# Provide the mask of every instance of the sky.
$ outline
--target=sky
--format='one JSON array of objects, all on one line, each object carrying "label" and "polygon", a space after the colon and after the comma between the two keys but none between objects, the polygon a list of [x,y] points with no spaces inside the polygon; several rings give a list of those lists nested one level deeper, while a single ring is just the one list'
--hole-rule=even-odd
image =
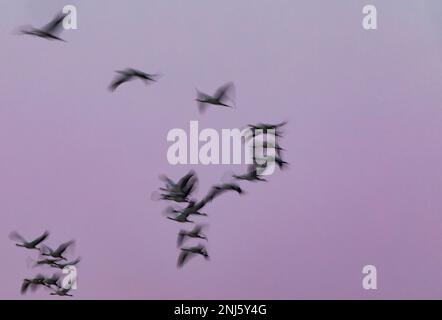
[{"label": "sky", "polygon": [[[442,96],[442,3],[437,0],[342,0],[338,1],[300,0],[208,0],[130,0],[74,0],[64,3],[58,0],[0,0],[0,248],[2,279],[0,299],[56,299],[43,290],[20,296],[21,279],[52,270],[32,268],[37,253],[18,248],[7,236],[15,230],[32,240],[46,230],[52,232],[46,244],[53,246],[71,239],[77,240],[72,258],[81,256],[75,299],[442,299],[442,108],[440,104]],[[182,269],[177,269],[176,235],[182,226],[166,219],[162,213],[168,203],[152,200],[151,194],[161,186],[160,173],[176,180],[193,168],[201,179],[196,197],[201,199],[211,186],[225,180],[228,173],[245,171],[245,165],[170,165],[167,160],[167,132],[177,127],[189,131],[189,121],[199,121],[199,128],[229,129],[241,128],[250,123],[289,121],[281,144],[290,169],[272,175],[267,183],[241,183],[245,195],[225,194],[206,208],[209,218],[198,220],[207,224],[209,261],[195,257]],[[78,12],[78,30],[63,31],[67,43],[53,42],[14,34],[22,25],[44,26],[64,5],[76,5]],[[209,93],[230,80],[236,85],[236,109],[214,109],[200,116],[195,100],[195,88]],[[113,93],[106,90],[116,70],[132,67],[163,76],[154,86],[132,81]],[[362,9],[368,3],[378,7],[378,29],[369,31],[362,29]],[[362,267],[373,264],[377,269],[378,290],[362,289]]]}]

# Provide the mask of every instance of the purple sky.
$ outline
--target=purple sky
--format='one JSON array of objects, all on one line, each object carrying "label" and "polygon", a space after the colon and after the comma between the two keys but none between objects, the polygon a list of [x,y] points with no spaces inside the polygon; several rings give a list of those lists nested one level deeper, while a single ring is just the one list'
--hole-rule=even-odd
[{"label": "purple sky", "polygon": [[[7,235],[14,229],[31,239],[47,229],[52,232],[48,244],[54,245],[73,238],[77,240],[75,253],[83,258],[78,268],[79,281],[76,299],[173,299],[426,298],[442,298],[442,77],[442,4],[439,0],[341,1],[296,0],[151,1],[81,0],[66,2],[78,7],[79,30],[64,32],[65,44],[12,35],[19,25],[43,25],[62,7],[59,0],[0,1],[0,239],[2,280],[0,298],[48,298],[46,291],[21,297],[19,290],[21,280],[40,271],[29,267],[33,254],[15,247]],[[207,207],[210,262],[195,258],[183,270],[176,269],[176,233],[181,227],[160,215],[167,203],[151,201],[151,193],[161,185],[157,175],[164,173],[176,179],[193,167],[201,177],[198,197],[202,197],[211,185],[219,182],[228,171],[245,171],[244,166],[170,166],[167,161],[167,132],[174,127],[188,130],[189,120],[199,120],[200,128],[237,128],[249,123],[290,121],[283,143],[291,169],[271,176],[269,184],[242,184],[247,193],[243,198],[230,193]],[[195,102],[195,87],[210,93],[226,81],[235,81],[237,92],[237,110],[213,110],[200,117]],[[158,84],[146,87],[140,82],[129,83],[112,95],[107,89],[116,69],[131,67],[165,75]],[[378,31],[364,31],[361,26],[363,5],[377,4],[380,25]],[[368,263],[378,267],[378,291],[363,291],[361,268]]]}]

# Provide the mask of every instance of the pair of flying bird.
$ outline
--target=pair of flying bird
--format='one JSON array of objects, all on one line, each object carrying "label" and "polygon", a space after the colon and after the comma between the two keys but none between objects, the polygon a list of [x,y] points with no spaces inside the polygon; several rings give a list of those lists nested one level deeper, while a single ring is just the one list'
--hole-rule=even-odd
[{"label": "pair of flying bird", "polygon": [[[70,247],[74,245],[75,242],[73,240],[63,243],[54,249],[42,243],[49,237],[49,232],[47,231],[32,241],[28,241],[18,233],[14,231],[9,235],[10,239],[16,241],[16,246],[31,250],[37,250],[42,258],[39,259],[35,264],[35,266],[41,266],[45,265],[62,270],[67,267],[77,265],[80,261],[80,257],[72,261],[68,262],[65,255]],[[40,274],[32,279],[24,279],[22,284],[21,291],[22,294],[26,293],[30,288],[32,292],[41,286],[54,290],[50,295],[68,296],[72,296],[68,293],[70,289],[62,288],[58,281],[60,278],[60,274],[56,273],[52,277],[48,278]]]},{"label": "pair of flying bird", "polygon": [[[231,94],[234,89],[233,83],[228,83],[217,89],[213,95],[210,95],[197,90],[197,96],[196,100],[198,103],[199,112],[204,113],[209,105],[231,108],[234,106],[227,104],[234,99]],[[149,74],[136,69],[128,68],[124,70],[116,71],[117,75],[112,82],[109,87],[109,91],[115,91],[118,87],[127,82],[138,79],[148,84],[152,82],[156,82],[160,75],[156,74]]]}]

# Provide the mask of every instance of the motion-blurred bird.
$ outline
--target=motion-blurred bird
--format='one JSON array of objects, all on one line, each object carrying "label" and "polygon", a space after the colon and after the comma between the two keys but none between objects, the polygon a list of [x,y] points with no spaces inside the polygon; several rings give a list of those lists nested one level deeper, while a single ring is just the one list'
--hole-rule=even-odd
[{"label": "motion-blurred bird", "polygon": [[202,255],[207,261],[209,258],[209,256],[204,246],[200,245],[197,246],[188,248],[182,248],[181,251],[180,256],[179,254],[177,265],[179,268],[183,267],[186,262],[192,257],[196,255]]},{"label": "motion-blurred bird", "polygon": [[127,82],[133,80],[138,79],[142,80],[147,84],[151,82],[156,82],[159,75],[145,73],[143,72],[135,69],[129,68],[126,69],[121,71],[116,71],[118,74],[110,85],[109,88],[110,91],[115,91],[118,87]]},{"label": "motion-blurred bird", "polygon": [[62,13],[61,12],[56,15],[52,21],[40,29],[30,26],[20,31],[21,34],[29,35],[39,37],[44,39],[51,40],[66,41],[58,37],[62,29],[62,23],[68,14]]},{"label": "motion-blurred bird", "polygon": [[197,100],[200,113],[202,113],[206,111],[208,105],[212,105],[225,107],[232,108],[232,106],[227,104],[227,101],[233,101],[233,99],[230,95],[234,89],[234,83],[228,83],[218,89],[213,96],[204,93],[197,90]]},{"label": "motion-blurred bird", "polygon": [[190,238],[207,240],[207,237],[201,232],[203,228],[203,225],[196,225],[193,230],[190,231],[182,230],[178,233],[177,245],[180,246],[182,245],[186,238]]},{"label": "motion-blurred bird", "polygon": [[38,245],[48,238],[49,234],[48,230],[42,235],[36,239],[32,241],[29,242],[24,239],[21,235],[14,231],[9,236],[11,240],[20,241],[21,243],[16,244],[16,246],[23,247],[27,249],[32,249],[39,250],[41,249],[36,246]]}]

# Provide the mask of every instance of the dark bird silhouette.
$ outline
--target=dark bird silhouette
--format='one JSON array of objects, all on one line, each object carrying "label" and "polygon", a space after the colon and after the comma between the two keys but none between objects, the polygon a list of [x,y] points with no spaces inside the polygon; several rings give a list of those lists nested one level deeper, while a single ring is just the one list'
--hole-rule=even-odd
[{"label": "dark bird silhouette", "polygon": [[217,185],[213,186],[207,195],[203,200],[204,205],[205,204],[212,201],[217,197],[226,192],[230,191],[234,191],[241,195],[243,192],[239,185],[232,183],[225,183],[227,184]]},{"label": "dark bird silhouette", "polygon": [[32,249],[39,250],[41,249],[36,246],[38,245],[48,238],[49,234],[48,230],[42,235],[36,239],[32,241],[29,242],[24,239],[21,235],[14,231],[9,236],[11,240],[13,240],[21,242],[21,243],[16,244],[16,246],[23,247],[27,249]]},{"label": "dark bird silhouette", "polygon": [[195,171],[191,171],[183,177],[176,183],[164,175],[160,176],[160,179],[164,181],[166,185],[164,188],[160,188],[161,192],[162,191],[166,193],[161,194],[161,199],[174,201],[180,203],[189,201],[189,196],[193,193],[196,188],[198,181]]},{"label": "dark bird silhouette", "polygon": [[261,176],[258,172],[260,166],[259,166],[255,164],[252,164],[248,166],[247,173],[242,175],[233,175],[233,179],[234,178],[238,180],[243,180],[252,182],[257,181],[267,182],[267,180],[261,177]]},{"label": "dark bird silhouette", "polygon": [[206,111],[208,105],[212,105],[225,107],[232,108],[232,106],[227,104],[227,101],[233,101],[233,98],[229,95],[233,92],[234,88],[233,83],[228,83],[218,89],[213,96],[204,93],[197,90],[197,100],[200,113],[202,113]]},{"label": "dark bird silhouette", "polygon": [[159,75],[145,73],[143,72],[135,69],[129,68],[126,69],[121,71],[116,71],[118,74],[110,85],[109,88],[110,91],[115,91],[118,87],[127,82],[132,80],[139,79],[143,81],[147,84],[151,82],[156,82]]},{"label": "dark bird silhouette", "polygon": [[65,42],[65,40],[59,37],[62,29],[62,23],[65,18],[67,14],[61,12],[56,15],[52,21],[40,29],[31,26],[21,30],[20,33],[22,34],[34,36],[49,40],[56,40]]},{"label": "dark bird silhouette", "polygon": [[182,248],[181,251],[180,256],[179,254],[177,265],[179,268],[183,267],[186,262],[192,257],[196,255],[202,255],[207,261],[209,258],[209,256],[204,246],[200,245],[197,246],[188,248]]},{"label": "dark bird silhouette", "polygon": [[177,246],[181,246],[185,240],[186,238],[190,238],[207,240],[207,237],[201,232],[203,228],[203,225],[196,225],[193,230],[190,231],[182,230],[178,233]]},{"label": "dark bird silhouette", "polygon": [[38,260],[35,264],[35,266],[41,266],[45,265],[52,266],[56,263],[60,262],[62,260],[59,258],[55,258],[57,259],[48,259]]},{"label": "dark bird silhouette", "polygon": [[72,240],[65,243],[61,244],[58,248],[54,250],[49,247],[50,246],[42,245],[41,251],[42,256],[49,256],[55,258],[59,258],[63,260],[67,260],[63,255],[69,247],[75,243],[73,240]]},{"label": "dark bird silhouette", "polygon": [[69,294],[69,293],[71,289],[72,288],[66,289],[68,288],[61,288],[57,290],[54,290],[56,291],[50,293],[50,295],[65,296],[73,297],[73,295]]},{"label": "dark bird silhouette", "polygon": [[42,275],[40,274],[35,277],[36,278],[30,279],[24,279],[22,283],[21,290],[21,294],[25,294],[30,288],[31,291],[35,291],[39,286],[45,286],[44,280],[45,282],[45,277]]},{"label": "dark bird silhouette", "polygon": [[82,259],[78,258],[70,262],[63,263],[55,262],[50,265],[54,267],[56,268],[63,269],[66,267],[70,266],[74,266],[78,264],[81,260]]}]

